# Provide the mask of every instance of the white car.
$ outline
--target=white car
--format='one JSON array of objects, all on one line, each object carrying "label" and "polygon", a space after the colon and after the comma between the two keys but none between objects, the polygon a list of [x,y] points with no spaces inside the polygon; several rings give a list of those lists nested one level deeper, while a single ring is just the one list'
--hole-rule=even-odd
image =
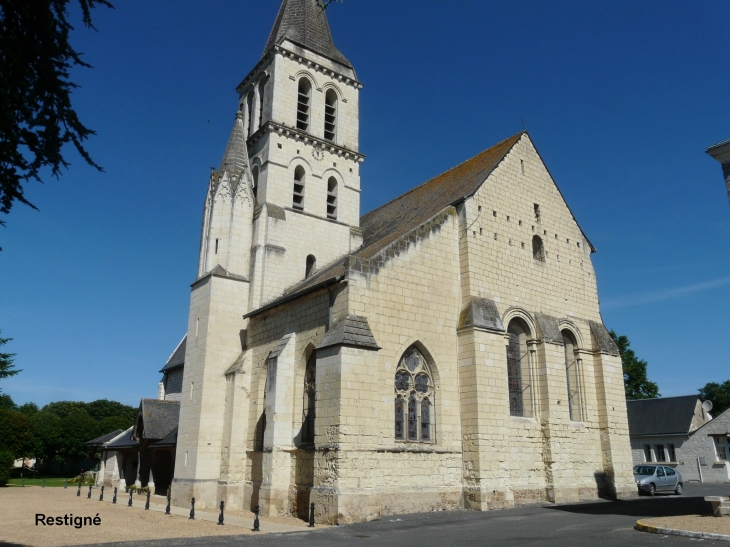
[{"label": "white car", "polygon": [[634,465],[633,471],[634,477],[640,494],[647,493],[652,496],[659,492],[673,492],[678,495],[683,494],[683,480],[681,474],[673,468],[666,466],[651,464]]}]

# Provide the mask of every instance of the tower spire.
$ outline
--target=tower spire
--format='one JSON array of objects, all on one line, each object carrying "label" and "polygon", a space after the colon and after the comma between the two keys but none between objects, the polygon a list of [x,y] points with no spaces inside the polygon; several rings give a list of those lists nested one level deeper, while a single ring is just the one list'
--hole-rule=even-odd
[{"label": "tower spire", "polygon": [[275,45],[280,44],[286,40],[324,56],[349,68],[353,68],[349,61],[334,45],[326,13],[317,0],[283,0],[275,22],[264,49],[264,55]]}]

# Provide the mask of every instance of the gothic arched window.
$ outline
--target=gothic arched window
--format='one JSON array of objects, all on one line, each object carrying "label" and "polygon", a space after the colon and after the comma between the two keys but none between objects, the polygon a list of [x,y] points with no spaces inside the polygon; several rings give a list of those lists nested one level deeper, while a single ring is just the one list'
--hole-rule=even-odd
[{"label": "gothic arched window", "polygon": [[333,177],[328,178],[327,195],[327,218],[335,220],[337,219],[337,180]]},{"label": "gothic arched window", "polygon": [[311,84],[307,78],[300,78],[298,86],[297,115],[297,128],[304,131],[308,130],[309,124],[309,112],[310,108]]},{"label": "gothic arched window", "polygon": [[412,347],[405,352],[398,365],[395,376],[395,439],[413,442],[433,442],[434,406],[434,385],[429,365],[424,357],[417,349]]},{"label": "gothic arched window", "polygon": [[508,325],[507,366],[508,392],[511,416],[531,416],[531,385],[529,369],[529,356],[527,346],[527,339],[529,331],[522,321],[514,318]]},{"label": "gothic arched window", "polygon": [[259,108],[258,115],[258,127],[261,127],[263,125],[264,105],[266,79],[261,79],[258,85],[258,104]]},{"label": "gothic arched window", "polygon": [[293,198],[292,208],[300,211],[304,210],[303,202],[304,196],[304,186],[305,172],[303,166],[296,166],[294,173]]},{"label": "gothic arched window", "polygon": [[246,101],[246,107],[247,115],[246,119],[247,123],[247,136],[251,136],[254,131],[254,118],[255,114],[254,107],[254,93],[252,90],[248,95]]},{"label": "gothic arched window", "polygon": [[307,443],[313,443],[315,439],[315,424],[316,410],[315,406],[316,388],[316,356],[314,351],[307,362],[304,380],[303,409],[302,432],[301,441]]},{"label": "gothic arched window", "polygon": [[307,256],[306,262],[305,273],[305,278],[308,278],[314,274],[316,270],[316,257],[311,254]]},{"label": "gothic arched window", "polygon": [[252,182],[253,186],[252,187],[252,191],[254,199],[257,199],[258,186],[259,172],[259,168],[258,166],[254,166],[252,172],[252,177],[253,181]]},{"label": "gothic arched window", "polygon": [[582,408],[580,384],[580,373],[579,368],[580,362],[576,354],[577,346],[575,338],[571,332],[567,330],[562,330],[562,337],[564,345],[567,389],[570,419],[574,421],[582,421]]},{"label": "gothic arched window", "polygon": [[336,132],[337,98],[337,93],[332,89],[330,89],[326,92],[325,99],[324,137],[326,140],[333,141],[335,140]]}]

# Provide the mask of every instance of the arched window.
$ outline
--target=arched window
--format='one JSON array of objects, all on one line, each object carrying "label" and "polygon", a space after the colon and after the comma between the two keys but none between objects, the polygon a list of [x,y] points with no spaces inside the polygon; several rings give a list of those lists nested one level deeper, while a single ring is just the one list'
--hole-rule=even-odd
[{"label": "arched window", "polygon": [[580,383],[580,361],[576,355],[577,345],[575,338],[571,332],[567,330],[562,330],[562,337],[564,345],[567,389],[570,419],[574,421],[583,421]]},{"label": "arched window", "polygon": [[262,79],[258,85],[258,104],[259,108],[258,117],[258,127],[261,127],[263,124],[264,104],[265,90],[266,80]]},{"label": "arched window", "polygon": [[303,211],[304,209],[304,186],[305,172],[303,166],[296,166],[294,174],[293,199],[292,207],[296,210]]},{"label": "arched window", "polygon": [[532,239],[533,257],[536,261],[544,262],[545,258],[543,242],[539,236],[535,235]]},{"label": "arched window", "polygon": [[330,89],[326,92],[325,99],[324,137],[326,140],[333,141],[335,140],[336,132],[337,98],[337,93],[332,89]]},{"label": "arched window", "polygon": [[252,90],[248,95],[246,100],[247,122],[247,136],[250,137],[253,132],[255,111],[254,110],[254,93]]},{"label": "arched window", "polygon": [[300,78],[298,86],[297,117],[297,128],[304,131],[308,130],[309,122],[309,117],[311,89],[311,84],[307,78]]},{"label": "arched window", "polygon": [[509,323],[508,330],[507,361],[508,391],[511,416],[531,416],[531,395],[530,362],[527,346],[527,340],[529,331],[525,324],[520,319],[514,319]]},{"label": "arched window", "polygon": [[253,183],[252,192],[255,200],[256,198],[257,200],[258,185],[259,173],[259,168],[258,166],[254,166],[252,172]]},{"label": "arched window", "polygon": [[416,348],[412,347],[405,352],[398,365],[395,376],[395,439],[414,442],[432,442],[434,434],[433,428],[434,420],[434,385],[429,365],[421,353]]},{"label": "arched window", "polygon": [[328,179],[327,196],[327,218],[330,219],[336,220],[337,216],[337,181],[334,176]]},{"label": "arched window", "polygon": [[315,273],[316,269],[316,257],[310,254],[307,257],[306,261],[305,278],[308,278]]},{"label": "arched window", "polygon": [[315,421],[316,411],[315,407],[316,385],[316,356],[314,351],[307,362],[304,380],[303,409],[302,432],[301,441],[305,443],[313,443],[315,439]]}]

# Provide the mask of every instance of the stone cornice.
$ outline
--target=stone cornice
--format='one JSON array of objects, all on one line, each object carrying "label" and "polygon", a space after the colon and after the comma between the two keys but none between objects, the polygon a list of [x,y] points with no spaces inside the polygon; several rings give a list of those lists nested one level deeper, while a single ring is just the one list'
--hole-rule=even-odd
[{"label": "stone cornice", "polygon": [[359,153],[337,145],[331,142],[315,136],[301,130],[271,121],[268,121],[246,140],[249,150],[267,134],[272,133],[299,141],[335,155],[361,163],[365,160],[365,156]]}]

